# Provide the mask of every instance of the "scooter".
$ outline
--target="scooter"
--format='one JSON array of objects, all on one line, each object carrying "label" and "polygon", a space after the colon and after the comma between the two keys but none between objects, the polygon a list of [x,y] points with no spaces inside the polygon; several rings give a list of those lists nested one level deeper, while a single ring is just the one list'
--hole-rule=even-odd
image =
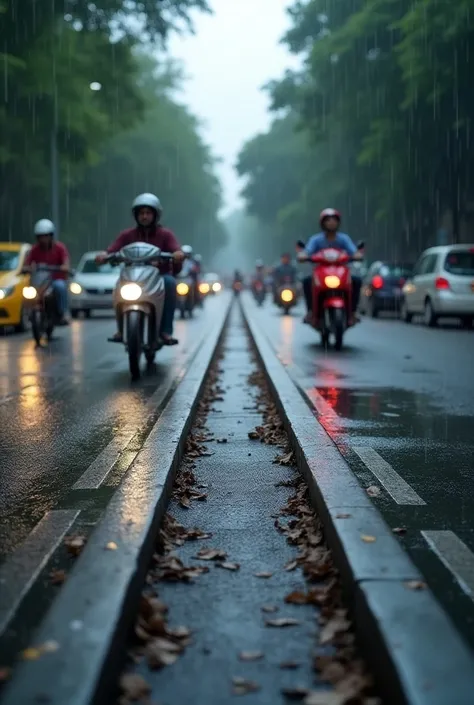
[{"label": "scooter", "polygon": [[[64,271],[58,266],[39,264],[31,273],[29,286],[23,287],[22,294],[29,312],[32,334],[37,347],[41,347],[43,338],[45,337],[49,343],[53,336],[54,328],[60,324],[60,316],[58,310],[56,296],[52,284],[53,280],[52,275],[55,272]],[[67,276],[73,276],[75,271],[69,271]]]},{"label": "scooter", "polygon": [[128,354],[130,373],[133,381],[140,378],[140,360],[143,352],[149,365],[153,364],[156,352],[164,345],[159,337],[165,297],[165,287],[163,277],[156,265],[161,262],[171,263],[173,254],[162,252],[159,248],[144,242],[138,242],[125,246],[120,252],[109,255],[106,260],[115,265],[124,263],[114,293],[114,304],[118,325],[123,337],[123,343]]},{"label": "scooter", "polygon": [[195,303],[194,282],[190,276],[186,276],[178,279],[178,282],[176,287],[177,299],[177,309],[180,313],[182,320],[187,316],[192,319]]},{"label": "scooter", "polygon": [[351,257],[343,251],[333,248],[328,248],[317,253],[310,258],[315,265],[312,278],[312,326],[321,333],[322,346],[327,347],[331,336],[334,336],[334,346],[336,350],[341,350],[345,331],[354,324],[352,310],[352,285],[349,264]]},{"label": "scooter", "polygon": [[299,297],[298,287],[297,286],[291,277],[284,277],[283,283],[277,288],[276,293],[275,302],[279,307],[283,309],[285,315],[289,314],[291,308],[297,305]]},{"label": "scooter", "polygon": [[258,306],[262,306],[264,302],[266,294],[266,291],[264,282],[260,280],[256,280],[252,282],[252,292],[256,301]]},{"label": "scooter", "polygon": [[235,280],[232,285],[233,293],[234,291],[234,296],[239,296],[241,291],[242,291],[243,286],[241,281],[237,280]]}]

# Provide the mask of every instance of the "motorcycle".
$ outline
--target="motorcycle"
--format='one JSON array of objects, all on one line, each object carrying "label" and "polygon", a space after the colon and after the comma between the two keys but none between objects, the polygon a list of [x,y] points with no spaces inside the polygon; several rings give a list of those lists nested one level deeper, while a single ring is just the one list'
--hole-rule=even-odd
[{"label": "motorcycle", "polygon": [[192,319],[194,306],[195,305],[194,282],[190,276],[180,277],[176,286],[177,300],[177,309],[180,313],[182,320],[187,316]]},{"label": "motorcycle", "polygon": [[283,308],[284,314],[288,315],[291,308],[297,305],[299,296],[298,288],[292,277],[284,277],[283,283],[277,287],[275,303],[281,308]]},{"label": "motorcycle", "polygon": [[106,260],[114,265],[123,264],[114,293],[114,303],[119,329],[123,334],[123,343],[128,354],[130,373],[133,381],[140,378],[140,360],[143,352],[149,366],[154,363],[156,353],[164,345],[159,337],[165,297],[165,287],[163,277],[156,265],[161,262],[171,263],[172,253],[162,252],[159,248],[144,242],[138,242],[125,246],[120,252],[109,255]]},{"label": "motorcycle", "polygon": [[262,306],[264,302],[266,294],[265,285],[263,281],[259,280],[255,280],[252,284],[252,292],[256,301],[258,306]]},{"label": "motorcycle", "polygon": [[232,285],[233,293],[234,291],[234,296],[239,296],[241,291],[242,291],[243,286],[241,281],[235,280]]},{"label": "motorcycle", "polygon": [[323,346],[327,348],[331,334],[334,338],[334,346],[336,350],[341,350],[345,331],[354,325],[352,310],[352,285],[349,264],[351,257],[346,253],[334,248],[327,248],[310,257],[315,266],[312,278],[312,326],[320,332]]},{"label": "motorcycle", "polygon": [[[53,280],[52,275],[55,272],[64,271],[58,266],[39,264],[31,273],[29,285],[24,287],[22,293],[26,305],[29,309],[29,316],[33,338],[35,340],[37,347],[41,347],[45,335],[49,343],[52,339],[54,328],[60,324],[60,317],[57,305],[57,300],[52,284]],[[73,276],[74,272],[70,271],[67,276]]]}]

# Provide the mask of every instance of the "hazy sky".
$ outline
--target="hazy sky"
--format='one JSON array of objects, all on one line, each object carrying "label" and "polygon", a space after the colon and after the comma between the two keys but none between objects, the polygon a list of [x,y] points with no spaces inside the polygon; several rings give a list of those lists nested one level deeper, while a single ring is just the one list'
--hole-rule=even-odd
[{"label": "hazy sky", "polygon": [[290,4],[284,0],[212,0],[214,15],[197,15],[195,22],[196,36],[174,37],[170,45],[172,55],[184,61],[189,79],[185,85],[184,100],[195,114],[204,121],[203,135],[215,154],[224,160],[217,170],[224,190],[226,211],[233,209],[239,204],[239,191],[241,186],[233,167],[242,144],[249,138],[268,127],[271,117],[267,111],[268,103],[266,94],[259,89],[270,79],[281,77],[287,68],[295,65],[295,61],[278,41],[289,25],[284,8]]}]

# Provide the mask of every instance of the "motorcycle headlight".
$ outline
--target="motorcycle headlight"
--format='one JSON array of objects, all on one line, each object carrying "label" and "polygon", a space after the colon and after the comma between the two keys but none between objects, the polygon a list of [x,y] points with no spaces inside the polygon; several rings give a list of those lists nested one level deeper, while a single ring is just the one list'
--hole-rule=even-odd
[{"label": "motorcycle headlight", "polygon": [[14,291],[14,286],[4,288],[0,288],[0,300],[2,300],[11,295]]},{"label": "motorcycle headlight", "polygon": [[129,283],[122,286],[120,290],[120,294],[122,298],[126,301],[136,301],[141,297],[142,293],[142,288],[138,284],[134,283]]},{"label": "motorcycle headlight", "polygon": [[177,294],[182,296],[187,295],[189,291],[189,287],[186,283],[182,282],[178,284],[177,285]]},{"label": "motorcycle headlight", "polygon": [[82,290],[82,289],[81,285],[76,282],[72,282],[69,287],[70,292],[73,294],[77,295],[81,294]]},{"label": "motorcycle headlight", "polygon": [[330,275],[325,277],[325,285],[329,288],[334,289],[339,287],[341,282],[339,277],[334,275]]},{"label": "motorcycle headlight", "polygon": [[32,300],[36,298],[37,294],[37,291],[35,287],[31,286],[28,286],[23,288],[22,293],[24,298],[28,300]]},{"label": "motorcycle headlight", "polygon": [[209,293],[210,289],[210,285],[207,283],[201,283],[199,286],[199,290],[201,294],[205,294]]},{"label": "motorcycle headlight", "polygon": [[220,283],[219,282],[215,282],[212,286],[212,290],[215,292],[217,292],[221,291],[222,287]]},{"label": "motorcycle headlight", "polygon": [[281,297],[282,301],[288,303],[292,301],[294,297],[293,293],[292,291],[288,289],[284,289],[281,293]]}]

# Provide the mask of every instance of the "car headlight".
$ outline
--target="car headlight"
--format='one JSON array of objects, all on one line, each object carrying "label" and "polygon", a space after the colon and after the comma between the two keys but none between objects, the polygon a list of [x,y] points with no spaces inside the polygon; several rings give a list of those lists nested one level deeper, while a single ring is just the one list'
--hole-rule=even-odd
[{"label": "car headlight", "polygon": [[76,282],[72,282],[69,287],[70,292],[73,294],[77,295],[81,294],[82,290],[82,289],[81,285]]},{"label": "car headlight", "polygon": [[222,286],[219,282],[215,282],[212,286],[212,290],[215,292],[217,292],[221,291],[222,287]]},{"label": "car headlight", "polygon": [[14,286],[9,286],[11,287],[0,288],[0,300],[2,300],[9,296],[13,293],[15,288]]},{"label": "car headlight", "polygon": [[37,291],[35,287],[31,286],[28,286],[23,288],[22,293],[24,298],[28,300],[32,300],[36,298],[37,294]]},{"label": "car headlight", "polygon": [[177,294],[183,296],[188,294],[189,290],[189,286],[185,283],[182,282],[177,284]]},{"label": "car headlight", "polygon": [[282,301],[288,303],[292,301],[294,297],[293,293],[292,291],[288,289],[284,289],[281,293],[281,297]]},{"label": "car headlight", "polygon": [[325,285],[329,288],[334,289],[339,287],[341,283],[340,278],[334,275],[330,275],[325,277]]},{"label": "car headlight", "polygon": [[129,283],[121,286],[120,293],[122,298],[127,301],[135,301],[139,299],[142,294],[142,288],[138,284],[134,283]]},{"label": "car headlight", "polygon": [[201,283],[199,286],[199,290],[201,294],[205,294],[209,293],[210,289],[210,285],[207,283]]}]

